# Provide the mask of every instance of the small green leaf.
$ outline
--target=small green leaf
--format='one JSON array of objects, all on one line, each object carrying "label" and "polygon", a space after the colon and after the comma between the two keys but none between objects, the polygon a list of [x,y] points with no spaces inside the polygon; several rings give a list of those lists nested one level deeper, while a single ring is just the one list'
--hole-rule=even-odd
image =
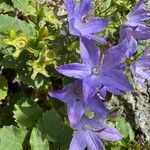
[{"label": "small green leaf", "polygon": [[108,9],[110,7],[111,3],[112,0],[102,0],[101,5],[102,3],[102,7],[105,9]]},{"label": "small green leaf", "polygon": [[37,127],[44,135],[48,137],[50,141],[55,142],[57,142],[59,137],[62,135],[63,131],[63,123],[61,118],[57,112],[55,112],[57,111],[53,109],[44,113],[42,118],[38,121],[37,126]]},{"label": "small green leaf", "polygon": [[37,104],[37,103],[31,100],[24,97],[22,98],[21,98],[19,102],[16,104],[15,104],[14,108],[15,106],[15,110],[13,111],[14,113],[14,117],[16,121],[18,124],[18,125],[22,126],[27,127],[33,126],[36,122],[41,116],[42,114],[42,110]]},{"label": "small green leaf", "polygon": [[25,15],[31,14],[29,15],[35,15],[35,9],[29,2],[29,0],[12,0],[13,3],[15,8],[16,8]]},{"label": "small green leaf", "polygon": [[64,128],[62,136],[59,137],[59,141],[55,144],[57,148],[58,146],[60,150],[68,150],[69,149],[69,145],[71,141],[73,133],[73,129],[66,125],[64,125]]},{"label": "small green leaf", "polygon": [[21,150],[23,149],[22,145],[24,140],[27,133],[28,132],[24,129],[20,128],[19,129],[13,126],[4,126],[4,127],[0,129],[0,150]]},{"label": "small green leaf", "polygon": [[0,32],[4,32],[3,33],[11,31],[9,30],[19,31],[17,30],[22,30],[24,33],[29,34],[30,34],[30,35],[34,33],[35,31],[33,27],[34,26],[32,26],[24,21],[22,21],[16,18],[8,16],[9,15],[5,15],[1,14],[0,17]]},{"label": "small green leaf", "polygon": [[0,75],[0,100],[4,99],[7,95],[8,87],[8,86],[6,78]]},{"label": "small green leaf", "polygon": [[134,140],[134,134],[132,129],[130,125],[125,119],[125,118],[121,116],[119,117],[118,117],[114,120],[116,120],[116,126],[117,128],[121,133],[123,137],[124,138],[128,138],[128,139],[127,143],[133,140]]},{"label": "small green leaf", "polygon": [[30,142],[31,150],[49,150],[49,144],[47,139],[46,138],[44,139],[41,134],[41,133],[38,129],[34,128],[33,128],[30,139]]},{"label": "small green leaf", "polygon": [[4,2],[3,1],[0,5],[0,13],[3,13],[1,12],[5,13],[13,10],[13,8],[9,5]]}]

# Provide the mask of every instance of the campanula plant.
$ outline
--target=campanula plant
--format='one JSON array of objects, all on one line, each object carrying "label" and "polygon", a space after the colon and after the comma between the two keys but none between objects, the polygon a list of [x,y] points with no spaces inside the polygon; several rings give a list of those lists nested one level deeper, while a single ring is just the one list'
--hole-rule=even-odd
[{"label": "campanula plant", "polygon": [[89,149],[96,150],[103,150],[104,148],[103,144],[102,144],[101,140],[105,140],[114,141],[119,140],[121,137],[120,132],[119,134],[118,130],[111,126],[103,123],[103,119],[100,120],[90,119],[85,116],[84,115],[81,119],[80,123],[76,126],[76,132],[73,137],[69,148],[71,150],[84,150],[87,146]]},{"label": "campanula plant", "polygon": [[139,57],[136,61],[131,64],[130,68],[132,72],[134,79],[137,85],[138,84],[140,86],[145,88],[146,87],[145,82],[146,80],[150,80],[150,54],[149,50],[145,50],[143,54],[140,56]]},{"label": "campanula plant", "polygon": [[[146,90],[150,76],[150,54],[148,46],[143,41],[150,38],[150,27],[149,23],[150,17],[149,13],[145,8],[146,0],[129,0],[127,1],[115,0],[17,0],[2,0],[0,4],[0,150],[20,150],[25,149],[30,150],[103,150],[144,149],[143,144],[144,139],[146,143],[146,138],[142,139],[142,146],[140,140],[140,136],[137,136],[137,130],[135,112],[131,111],[127,106],[128,101],[123,101],[126,94],[134,92],[139,90],[139,86]],[[133,123],[131,127],[129,122]]]},{"label": "campanula plant", "polygon": [[146,23],[145,22],[145,21],[150,19],[150,13],[144,9],[146,1],[147,0],[139,0],[138,2],[133,9],[133,10],[130,11],[127,16],[127,20],[125,21],[121,27],[120,32],[120,41],[124,39],[125,37],[132,36],[134,39],[139,40],[145,40],[150,38],[150,33],[149,28],[150,30],[150,25]]},{"label": "campanula plant", "polygon": [[67,64],[60,66],[55,69],[61,73],[67,76],[76,78],[81,79],[82,79],[83,83],[84,99],[88,104],[87,99],[92,96],[96,93],[96,89],[100,89],[104,87],[105,87],[106,90],[111,92],[115,94],[120,94],[123,92],[130,91],[133,89],[132,88],[126,77],[123,73],[122,71],[124,67],[122,60],[124,54],[126,50],[126,46],[122,44],[113,47],[109,49],[103,54],[100,55],[100,51],[98,47],[95,45],[89,40],[85,38],[81,37],[80,44],[80,50],[81,58],[83,63],[77,63]]},{"label": "campanula plant", "polygon": [[68,15],[69,26],[69,30],[71,34],[81,37],[80,36],[86,37],[86,38],[95,40],[99,42],[106,43],[106,40],[103,38],[95,34],[96,33],[102,30],[106,26],[109,21],[109,19],[105,18],[95,17],[91,17],[92,7],[92,1],[90,0],[80,0],[77,6],[74,5],[76,5],[76,1],[74,0],[64,0],[64,1]]},{"label": "campanula plant", "polygon": [[67,105],[68,116],[71,124],[74,127],[80,120],[84,113],[85,112],[88,110],[92,112],[95,112],[101,116],[102,113],[105,116],[107,113],[105,105],[104,105],[99,97],[95,95],[93,98],[89,99],[89,104],[87,105],[85,104],[83,96],[82,84],[81,81],[76,80],[74,83],[67,85],[61,90],[57,91],[49,92],[49,95],[58,99],[66,103]]}]

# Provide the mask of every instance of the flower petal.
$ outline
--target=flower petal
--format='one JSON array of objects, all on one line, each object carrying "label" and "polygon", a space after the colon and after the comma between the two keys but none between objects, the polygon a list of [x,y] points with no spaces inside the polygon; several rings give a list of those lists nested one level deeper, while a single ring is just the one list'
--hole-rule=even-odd
[{"label": "flower petal", "polygon": [[83,89],[84,101],[87,105],[89,101],[88,100],[95,95],[95,90],[91,88],[91,87],[86,80],[83,80]]},{"label": "flower petal", "polygon": [[49,95],[50,96],[58,99],[65,103],[66,103],[71,95],[73,87],[72,85],[74,84],[70,84],[65,86],[64,85],[63,89],[55,91],[51,91],[48,93]]},{"label": "flower petal", "polygon": [[88,149],[93,150],[104,150],[104,147],[102,143],[97,137],[95,134],[90,133],[88,134],[87,134],[85,138],[86,138],[86,141]]},{"label": "flower petal", "polygon": [[76,9],[75,8],[74,17],[79,19],[80,20],[82,16],[86,16],[87,15],[91,12],[92,8],[92,1],[90,0],[80,0],[78,5]]},{"label": "flower petal", "polygon": [[106,39],[99,36],[95,34],[91,34],[87,35],[84,35],[86,38],[97,41],[98,42],[106,44],[108,43]]},{"label": "flower petal", "polygon": [[93,42],[86,38],[82,37],[80,39],[80,53],[82,60],[85,64],[90,64],[90,66],[95,66],[99,64],[100,60],[100,51],[99,49]]},{"label": "flower petal", "polygon": [[70,123],[73,128],[79,121],[84,113],[84,107],[83,100],[75,99],[68,101],[67,105],[68,115],[70,122]]},{"label": "flower petal", "polygon": [[84,150],[86,146],[86,142],[85,144],[83,133],[79,131],[77,131],[74,135],[70,144],[69,149],[70,150]]},{"label": "flower petal", "polygon": [[[107,73],[102,75],[102,82],[104,86],[109,87],[116,89],[117,89],[124,92],[128,91],[132,91],[133,89],[128,80],[126,76],[122,73],[120,72],[122,71],[116,70],[111,70],[110,73],[108,71]],[[109,91],[109,88],[108,89]]]},{"label": "flower petal", "polygon": [[100,133],[96,133],[100,140],[101,139],[111,141],[121,140],[119,139],[121,139],[121,135],[119,131],[115,128],[109,125],[103,124],[102,127],[104,130],[103,129]]},{"label": "flower petal", "polygon": [[64,75],[69,77],[73,77],[76,78],[81,79],[87,76],[88,69],[87,68],[85,65],[78,63],[74,63],[70,64],[62,65],[56,68],[56,70]]},{"label": "flower petal", "polygon": [[105,18],[94,17],[90,18],[87,22],[82,24],[81,29],[81,31],[82,35],[86,35],[97,32],[101,31],[103,28],[104,30],[104,28],[108,23],[109,19]]},{"label": "flower petal", "polygon": [[71,18],[74,12],[75,6],[75,0],[64,0],[64,3],[68,14],[69,18]]},{"label": "flower petal", "polygon": [[123,63],[122,62],[123,59],[126,53],[127,49],[128,48],[127,43],[126,41],[123,41],[117,45],[110,48],[106,51],[105,50],[104,57],[104,58],[102,66],[102,71],[100,72],[102,72],[111,71],[109,70],[116,68],[114,69],[118,69],[120,70],[124,68],[125,67]]},{"label": "flower petal", "polygon": [[127,47],[127,50],[125,55],[128,57],[130,57],[135,53],[137,46],[137,42],[132,36],[130,37],[127,36],[125,40],[124,38],[124,41]]},{"label": "flower petal", "polygon": [[139,0],[139,1],[134,7],[132,11],[131,10],[127,16],[128,20],[138,22],[142,21],[147,20],[150,18],[150,16],[148,12],[148,10],[147,12],[144,8],[146,0]]},{"label": "flower petal", "polygon": [[106,105],[105,105],[97,95],[94,96],[94,97],[90,99],[88,104],[87,107],[93,112],[94,112],[99,115],[100,118],[106,118],[106,117],[108,113]]}]

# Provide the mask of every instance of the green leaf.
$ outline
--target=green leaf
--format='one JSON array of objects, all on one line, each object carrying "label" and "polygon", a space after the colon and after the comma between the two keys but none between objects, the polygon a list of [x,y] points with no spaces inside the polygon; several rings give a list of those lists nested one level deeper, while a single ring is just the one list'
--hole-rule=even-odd
[{"label": "green leaf", "polygon": [[13,10],[13,8],[9,5],[4,2],[3,1],[0,5],[0,13],[3,13],[1,12],[5,13]]},{"label": "green leaf", "polygon": [[25,137],[27,133],[28,132],[24,129],[20,128],[19,129],[13,126],[4,126],[4,127],[0,129],[0,150],[21,150],[23,149],[22,145],[24,141]]},{"label": "green leaf", "polygon": [[42,110],[37,104],[37,103],[31,100],[24,97],[22,98],[21,98],[19,102],[16,104],[15,104],[14,108],[15,106],[15,110],[13,111],[14,113],[14,117],[16,121],[18,124],[19,125],[25,127],[30,127],[30,126],[32,127],[41,116],[42,114]]},{"label": "green leaf", "polygon": [[44,113],[42,118],[38,121],[37,126],[37,127],[44,135],[48,137],[51,142],[57,142],[59,138],[63,133],[63,123],[61,118],[57,112],[53,109]]},{"label": "green leaf", "polygon": [[8,87],[8,86],[6,78],[0,75],[0,100],[4,99],[7,95]]},{"label": "green leaf", "polygon": [[31,14],[29,15],[35,15],[35,9],[31,4],[30,2],[29,4],[29,0],[12,0],[13,3],[15,8],[16,8],[25,15]]},{"label": "green leaf", "polygon": [[106,9],[110,7],[111,3],[112,0],[102,0],[101,2],[103,9]]},{"label": "green leaf", "polygon": [[33,27],[34,26],[32,26],[24,21],[22,21],[14,17],[11,17],[7,15],[2,15],[1,13],[0,18],[0,32],[4,32],[3,33],[7,32],[11,30],[16,30],[14,31],[22,30],[24,33],[29,34],[30,34],[30,35],[34,33],[35,31]]},{"label": "green leaf", "polygon": [[116,122],[116,126],[117,128],[121,133],[123,137],[124,138],[128,139],[127,142],[127,143],[133,140],[134,140],[134,133],[129,123],[126,121],[124,117],[120,116],[121,117],[117,117],[115,120]]},{"label": "green leaf", "polygon": [[33,128],[30,139],[30,142],[31,150],[49,150],[49,143],[47,139],[46,138],[44,139],[41,134],[41,133],[38,129],[34,128]]},{"label": "green leaf", "polygon": [[64,128],[62,136],[59,137],[59,141],[55,144],[57,148],[58,146],[60,150],[68,150],[69,149],[69,145],[71,141],[73,133],[73,129],[66,125],[64,125]]}]

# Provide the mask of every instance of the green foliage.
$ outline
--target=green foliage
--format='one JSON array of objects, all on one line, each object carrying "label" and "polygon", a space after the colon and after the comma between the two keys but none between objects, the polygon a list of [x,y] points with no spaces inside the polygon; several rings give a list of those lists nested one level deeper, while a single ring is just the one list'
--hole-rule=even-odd
[{"label": "green foliage", "polygon": [[127,13],[131,10],[136,1],[137,0],[125,0],[127,1],[119,0],[94,0],[93,3],[94,6],[93,13],[94,16],[98,16],[110,18],[109,24],[108,24],[107,28],[103,31],[102,35],[109,38],[111,44],[112,43],[118,40],[119,35],[119,31],[118,33],[121,24],[123,23],[126,18]]},{"label": "green foliage", "polygon": [[0,100],[4,99],[7,95],[8,87],[8,86],[6,78],[0,75]]},{"label": "green foliage", "polygon": [[132,141],[134,140],[134,134],[132,129],[129,123],[127,122],[126,122],[125,118],[124,118],[120,116],[121,117],[117,117],[115,120],[116,122],[116,126],[118,130],[122,133],[123,137],[122,136],[123,140],[122,143],[124,142],[126,143],[122,145],[124,145],[127,144]]},{"label": "green foliage", "polygon": [[24,33],[29,34],[33,34],[35,31],[32,25],[29,24],[24,21],[22,21],[19,19],[6,15],[1,14],[0,17],[0,21],[1,19],[0,24],[0,32],[5,33],[9,32],[11,30],[17,31],[22,30]]},{"label": "green foliage", "polygon": [[15,8],[16,8],[26,16],[27,15],[35,15],[35,8],[32,4],[30,0],[12,0],[13,3]]},{"label": "green foliage", "polygon": [[49,150],[49,145],[48,140],[43,138],[41,133],[38,129],[34,128],[33,129],[31,133],[30,142],[31,150]]},{"label": "green foliage", "polygon": [[22,128],[17,128],[13,126],[6,126],[0,129],[0,149],[3,150],[22,150],[23,148],[23,144],[25,137],[27,133],[27,130],[26,130]]},{"label": "green foliage", "polygon": [[38,121],[37,126],[37,128],[50,140],[48,141],[57,142],[59,137],[62,135],[63,131],[63,123],[60,117],[57,112],[53,109],[44,113],[42,118]]},{"label": "green foliage", "polygon": [[134,133],[132,129],[130,124],[126,121],[124,117],[120,116],[116,117],[118,118],[115,118],[108,120],[109,123],[115,126],[116,126],[116,127],[120,132],[122,136],[122,139],[120,141],[114,142],[105,142],[106,149],[113,150],[126,150],[126,148],[130,148],[130,143],[133,142],[134,142]]},{"label": "green foliage", "polygon": [[23,98],[20,99],[17,104],[14,105],[15,110],[13,111],[14,113],[14,117],[19,126],[28,127],[32,127],[41,116],[42,114],[42,110],[37,104],[37,103],[29,99],[23,97]]}]

